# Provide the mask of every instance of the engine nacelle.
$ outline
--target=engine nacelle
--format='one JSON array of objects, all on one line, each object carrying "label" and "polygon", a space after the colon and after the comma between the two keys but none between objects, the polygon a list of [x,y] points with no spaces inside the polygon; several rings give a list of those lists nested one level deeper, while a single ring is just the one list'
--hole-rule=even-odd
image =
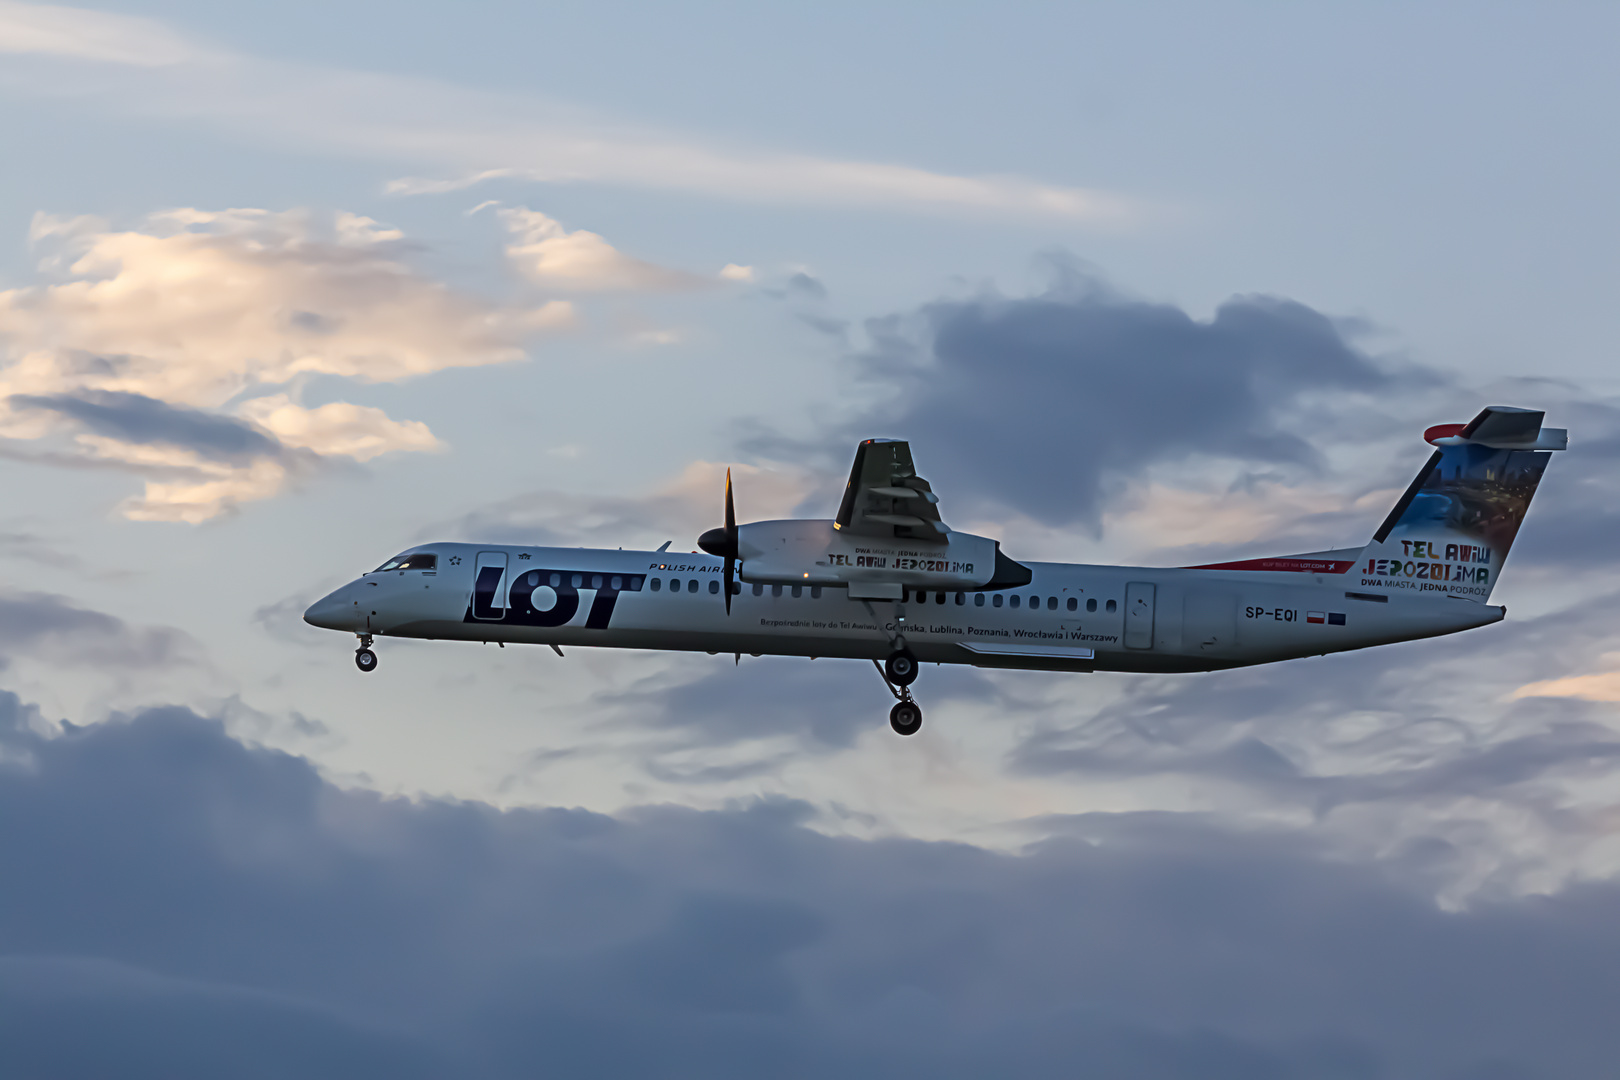
[{"label": "engine nacelle", "polygon": [[748,523],[738,528],[739,575],[744,582],[774,584],[847,585],[853,597],[898,598],[902,588],[950,591],[1017,586],[1031,579],[1028,571],[999,553],[997,541],[953,530],[943,545],[841,533],[830,519],[791,519]]}]

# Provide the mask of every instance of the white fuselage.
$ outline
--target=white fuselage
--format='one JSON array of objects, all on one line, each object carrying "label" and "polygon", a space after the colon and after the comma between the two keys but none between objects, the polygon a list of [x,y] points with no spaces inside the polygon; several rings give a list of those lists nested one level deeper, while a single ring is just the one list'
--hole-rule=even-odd
[{"label": "white fuselage", "polygon": [[741,583],[727,615],[720,583],[723,559],[706,554],[444,543],[413,549],[437,555],[437,569],[375,571],[348,583],[311,607],[305,617],[313,625],[365,635],[547,645],[882,659],[902,644],[922,662],[1072,671],[1198,671],[1248,665],[1451,633],[1499,621],[1506,609],[1460,598],[1405,596],[1363,587],[1356,573],[1151,568],[1025,562],[1034,579],[1020,588],[989,591],[910,591],[901,599],[851,599],[845,586]]}]

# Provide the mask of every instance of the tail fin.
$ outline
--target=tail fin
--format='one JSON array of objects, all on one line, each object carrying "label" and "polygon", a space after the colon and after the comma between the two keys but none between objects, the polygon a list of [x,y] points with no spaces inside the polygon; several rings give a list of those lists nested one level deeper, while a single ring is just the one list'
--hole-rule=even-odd
[{"label": "tail fin", "polygon": [[1426,430],[1424,439],[1437,448],[1363,551],[1355,569],[1362,586],[1382,591],[1460,597],[1486,602],[1553,451],[1567,448],[1567,431],[1542,427],[1543,412],[1493,405],[1465,425],[1440,425]]}]

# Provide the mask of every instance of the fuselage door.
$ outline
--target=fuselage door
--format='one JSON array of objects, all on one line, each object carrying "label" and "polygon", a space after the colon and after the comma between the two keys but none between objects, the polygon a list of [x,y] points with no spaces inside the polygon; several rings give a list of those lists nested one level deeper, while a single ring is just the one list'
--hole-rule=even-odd
[{"label": "fuselage door", "polygon": [[1127,648],[1140,649],[1151,649],[1153,645],[1155,600],[1155,584],[1142,582],[1130,582],[1126,584],[1124,642]]},{"label": "fuselage door", "polygon": [[507,565],[507,556],[506,552],[485,551],[477,553],[472,602],[472,613],[476,619],[499,620],[506,614],[504,599],[504,581]]}]

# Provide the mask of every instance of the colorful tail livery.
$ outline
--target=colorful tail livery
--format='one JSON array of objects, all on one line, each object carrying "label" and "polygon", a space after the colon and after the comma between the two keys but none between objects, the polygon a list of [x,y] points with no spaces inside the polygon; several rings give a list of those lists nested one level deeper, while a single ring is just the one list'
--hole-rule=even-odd
[{"label": "colorful tail livery", "polygon": [[1567,431],[1542,427],[1543,412],[1493,405],[1465,425],[1439,425],[1426,430],[1424,439],[1437,448],[1363,551],[1354,571],[1365,587],[1443,596],[1459,596],[1483,602],[1489,597],[1552,453],[1567,448]]}]

